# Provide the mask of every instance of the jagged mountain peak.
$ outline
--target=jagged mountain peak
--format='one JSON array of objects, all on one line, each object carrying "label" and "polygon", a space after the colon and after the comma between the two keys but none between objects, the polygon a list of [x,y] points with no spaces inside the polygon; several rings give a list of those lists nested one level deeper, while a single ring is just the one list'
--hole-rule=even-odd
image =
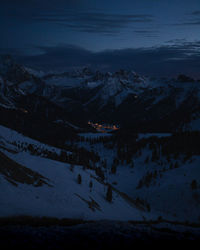
[{"label": "jagged mountain peak", "polygon": [[3,55],[1,55],[0,58],[0,64],[1,64],[5,65],[10,66],[14,64],[15,64],[14,59],[10,56],[12,55],[5,54]]},{"label": "jagged mountain peak", "polygon": [[11,56],[7,55],[3,55],[1,56],[0,57],[0,74],[3,78],[3,79],[17,84],[24,81],[32,79],[32,75],[25,69],[25,67],[15,62],[15,61]]},{"label": "jagged mountain peak", "polygon": [[[76,69],[69,72],[59,73],[43,76],[35,76],[31,70],[15,63],[10,56],[5,56],[1,58],[0,79],[1,97],[0,104],[18,107],[19,99],[23,99],[21,102],[24,106],[24,98],[26,99],[25,104],[30,97],[31,109],[35,113],[34,101],[34,96],[40,98],[37,100],[46,100],[46,105],[43,113],[48,114],[51,106],[50,103],[66,111],[71,117],[75,121],[82,119],[82,121],[95,118],[107,120],[111,119],[116,120],[120,123],[128,120],[141,122],[142,124],[149,121],[165,119],[162,126],[168,124],[170,128],[180,126],[170,121],[178,119],[190,122],[194,115],[197,120],[199,116],[198,112],[200,105],[200,83],[186,76],[182,75],[175,79],[160,79],[144,77],[132,70],[120,70],[113,72],[94,71],[87,67]],[[6,71],[2,72],[3,66]],[[187,120],[185,117],[187,111]],[[26,109],[28,107],[22,106]]]}]

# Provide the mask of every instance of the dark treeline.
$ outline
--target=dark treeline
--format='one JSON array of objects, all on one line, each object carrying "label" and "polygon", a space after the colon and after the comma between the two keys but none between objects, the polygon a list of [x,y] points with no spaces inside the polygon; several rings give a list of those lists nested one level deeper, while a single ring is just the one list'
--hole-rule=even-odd
[{"label": "dark treeline", "polygon": [[111,138],[113,136],[105,136],[101,135],[103,136],[99,136],[95,138],[92,138],[80,136],[79,139],[80,142],[89,142],[90,144],[105,143],[109,143],[113,141]]},{"label": "dark treeline", "polygon": [[91,167],[95,165],[95,163],[100,161],[100,158],[98,154],[93,151],[89,151],[83,147],[79,147],[75,145],[71,146],[67,145],[64,151],[64,149],[60,150],[60,154],[54,150],[49,150],[46,148],[44,148],[34,144],[24,143],[14,142],[13,144],[19,149],[23,151],[28,151],[32,154],[35,155],[40,156],[54,160],[63,162],[71,164],[82,165],[86,167],[84,168],[93,168]]},{"label": "dark treeline", "polygon": [[2,125],[15,130],[29,137],[50,145],[62,148],[67,140],[77,140],[78,136],[72,128],[68,127],[67,128],[59,124],[53,123],[52,121],[41,115],[32,113],[26,113],[19,109],[7,109],[0,107],[1,126]]},{"label": "dark treeline", "polygon": [[[31,154],[38,155],[70,164],[78,165],[82,165],[84,169],[91,169],[95,170],[97,176],[104,180],[105,171],[109,170],[111,174],[116,174],[118,164],[127,165],[134,169],[135,161],[134,163],[136,157],[140,156],[145,148],[149,150],[149,154],[144,160],[144,164],[148,164],[150,162],[154,162],[161,167],[158,172],[149,172],[147,174],[139,185],[140,186],[144,185],[149,186],[157,176],[161,176],[163,172],[172,169],[177,168],[183,163],[191,159],[192,155],[200,155],[200,132],[191,131],[174,133],[170,136],[164,137],[160,137],[153,136],[148,138],[138,139],[138,135],[131,130],[120,130],[112,134],[112,136],[106,137],[91,138],[76,136],[66,140],[65,136],[63,136],[63,140],[57,139],[56,146],[61,149],[59,154],[53,150],[42,149],[36,145],[23,143],[15,144],[22,150],[27,150],[31,152]],[[83,146],[78,145],[77,142],[86,142],[92,145],[98,143],[102,143],[107,148],[116,150],[116,154],[113,158],[112,163],[108,165],[105,159],[101,159],[96,151],[87,149]]]},{"label": "dark treeline", "polygon": [[200,155],[200,131],[188,131],[186,132],[181,132],[175,133],[170,136],[164,137],[158,137],[154,136],[137,140],[137,134],[128,134],[116,135],[114,143],[117,147],[117,158],[130,161],[130,159],[136,155],[140,155],[143,148],[148,147],[152,152],[152,160],[159,160],[162,156],[168,159],[172,158],[176,158],[180,156],[188,157],[189,158],[194,155]]}]

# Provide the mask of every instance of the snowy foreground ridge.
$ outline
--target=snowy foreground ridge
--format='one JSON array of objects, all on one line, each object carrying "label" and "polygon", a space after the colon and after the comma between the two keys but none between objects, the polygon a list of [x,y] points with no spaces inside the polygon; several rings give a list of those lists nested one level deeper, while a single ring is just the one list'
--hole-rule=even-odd
[{"label": "snowy foreground ridge", "polygon": [[[105,178],[103,182],[94,170],[85,168],[80,165],[73,165],[57,160],[51,160],[45,152],[47,151],[59,155],[61,154],[61,150],[57,148],[44,144],[24,136],[13,130],[0,126],[0,198],[0,216],[18,216],[22,215],[35,216],[45,216],[61,218],[69,218],[85,220],[100,220],[104,219],[115,220],[129,220],[140,221],[156,220],[160,218],[172,221],[199,223],[200,210],[199,193],[199,168],[200,160],[199,156],[192,156],[186,161],[180,157],[176,159],[172,158],[169,164],[166,158],[162,158],[158,161],[151,161],[152,152],[148,147],[144,147],[139,154],[134,157],[134,166],[124,163],[120,163],[115,174],[111,173],[108,167],[112,165],[112,161],[116,156],[116,148],[111,148],[105,147],[103,143],[95,143],[91,145],[89,141],[79,142],[81,147],[98,152],[101,159],[107,162],[107,169],[104,170]],[[171,134],[140,134],[137,140],[146,140],[153,137],[162,138],[170,138]],[[106,201],[106,196],[108,188],[108,183],[112,185],[112,202]],[[85,137],[94,139],[91,133],[85,135]],[[38,155],[34,153],[33,146],[37,148]],[[107,136],[103,138],[109,141],[112,136]],[[81,182],[77,179],[80,174]]]},{"label": "snowy foreground ridge", "polygon": [[[29,153],[18,150],[12,143],[15,142],[32,143],[38,147],[50,149],[59,152],[59,149],[53,148],[26,137],[14,131],[1,126],[0,127],[0,138],[1,152],[11,159],[23,166],[39,174],[45,178],[46,183],[41,186],[36,186],[28,184],[17,183],[14,185],[10,182],[0,172],[0,195],[1,199],[0,204],[0,216],[8,216],[27,215],[36,216],[51,216],[61,218],[65,217],[70,218],[89,220],[107,219],[120,220],[141,220],[146,213],[129,202],[118,193],[113,190],[113,200],[110,204],[105,198],[107,186],[95,179],[95,175],[88,170],[83,170],[81,166],[74,166],[73,172],[70,169],[70,165],[62,162],[51,160],[40,156],[34,156]],[[77,178],[79,173],[82,177],[82,183],[78,185]],[[91,180],[93,184],[92,190],[89,186]]]}]

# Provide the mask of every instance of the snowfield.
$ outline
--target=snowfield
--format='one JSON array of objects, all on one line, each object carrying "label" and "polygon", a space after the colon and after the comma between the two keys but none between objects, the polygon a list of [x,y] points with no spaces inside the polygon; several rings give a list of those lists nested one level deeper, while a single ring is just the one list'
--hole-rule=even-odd
[{"label": "snowfield", "polygon": [[139,133],[138,136],[138,140],[145,138],[154,137],[167,137],[172,135],[169,133]]},{"label": "snowfield", "polygon": [[[16,147],[12,142],[17,142],[30,143],[36,145],[40,148],[56,152],[60,155],[60,149],[49,146],[36,141],[22,135],[10,129],[0,126],[0,151],[14,161],[39,174],[47,179],[47,184],[36,187],[32,185],[19,183],[15,186],[7,180],[0,171],[0,216],[28,215],[35,216],[46,216],[62,218],[73,218],[87,220],[100,220],[104,219],[115,220],[155,220],[159,217],[173,221],[188,221],[198,223],[200,216],[200,195],[199,188],[192,190],[190,185],[194,179],[200,184],[200,156],[194,156],[188,161],[184,163],[179,159],[177,160],[180,167],[171,169],[165,159],[163,159],[164,165],[160,166],[158,162],[145,162],[147,158],[151,159],[151,152],[148,148],[144,148],[140,154],[134,157],[134,166],[124,163],[117,166],[116,174],[110,173],[110,169],[118,149],[105,147],[102,143],[79,142],[80,146],[98,153],[100,157],[101,161],[106,160],[107,168],[104,172],[105,176],[104,182],[100,181],[94,170],[88,169],[84,169],[83,166],[75,165],[73,167],[69,164],[38,156],[31,155],[29,151],[24,151]],[[152,180],[147,188],[145,185],[138,188],[139,181],[143,178],[150,172],[154,173],[156,170],[158,174],[157,178]],[[113,186],[113,198],[111,203],[106,200],[107,182]],[[143,209],[130,200],[141,199],[149,204],[149,211]],[[155,136],[159,137],[170,136],[170,134],[139,134],[139,139]],[[86,138],[99,138],[100,134],[87,134],[80,134]],[[78,185],[78,175],[81,175],[82,182]],[[94,186],[89,187],[91,181]],[[175,159],[171,162],[175,165]],[[124,195],[128,195],[128,200]]]},{"label": "snowfield", "polygon": [[[116,220],[142,220],[143,215],[147,213],[142,211],[132,204],[128,203],[119,193],[113,191],[113,200],[111,203],[105,200],[106,194],[107,186],[96,180],[95,175],[91,176],[91,171],[83,170],[82,166],[75,166],[72,172],[69,164],[64,163],[36,156],[31,155],[27,152],[18,152],[14,154],[2,148],[1,151],[14,161],[40,174],[48,179],[48,185],[44,185],[40,187],[35,187],[31,185],[17,183],[17,187],[9,182],[0,173],[0,195],[1,199],[0,204],[0,216],[13,216],[20,215],[43,216],[49,216],[61,218],[65,217],[70,218],[75,218],[87,220],[111,219]],[[17,141],[33,143],[40,145],[40,143],[34,140],[28,138],[16,132],[1,126],[1,137],[10,142]],[[80,174],[82,178],[82,183],[78,185],[77,180],[78,174]],[[92,188],[88,187],[91,180],[93,184]],[[10,146],[7,143],[7,148]]]},{"label": "snowfield", "polygon": [[[49,183],[53,187],[45,186],[36,188],[25,184],[20,184],[16,187],[9,183],[3,178],[1,176],[1,188],[0,195],[1,199],[0,208],[0,212],[1,216],[25,215],[40,216],[51,216],[61,218],[65,217],[70,218],[74,218],[88,220],[106,219],[121,220],[141,220],[143,213],[139,210],[129,205],[124,199],[114,192],[113,202],[111,204],[105,200],[106,187],[94,179],[90,177],[90,173],[83,171],[81,166],[75,166],[74,171],[70,172],[70,166],[62,163],[34,156],[31,156],[27,153],[20,153],[13,155],[11,153],[7,153],[8,156],[17,162],[39,173],[49,179]],[[98,204],[97,207],[93,212],[89,207],[86,201],[90,201],[93,199]],[[78,173],[82,175],[82,183],[78,185],[77,180]],[[93,185],[92,190],[90,193],[89,183],[92,179]]]},{"label": "snowfield", "polygon": [[[148,163],[144,163],[147,157],[151,158],[151,153],[149,149],[145,148],[140,155],[137,156],[133,159],[134,163],[134,167],[131,167],[131,164],[120,164],[117,168],[116,174],[111,174],[109,170],[106,173],[106,177],[109,183],[113,184],[117,189],[125,193],[130,197],[134,199],[138,197],[148,202],[151,209],[150,213],[152,217],[156,216],[156,218],[160,217],[174,221],[179,221],[186,222],[184,221],[199,222],[200,218],[200,189],[192,190],[191,185],[192,181],[195,180],[200,184],[200,173],[199,169],[200,163],[200,156],[194,156],[188,161],[184,163],[178,160],[179,168],[175,169],[169,169],[170,164],[166,162],[166,159],[163,159],[164,165],[161,167],[158,163],[149,161]],[[105,147],[100,143],[92,145],[86,142],[82,145],[88,149],[92,149],[100,154],[101,159],[106,161],[108,166],[111,166],[116,154],[116,149],[109,149]],[[153,173],[157,171],[158,175],[156,179],[153,179],[148,188],[144,185],[142,188],[137,188],[140,180],[149,173]],[[147,134],[139,134],[139,138],[137,140],[154,136],[155,137],[167,137],[171,135],[167,133],[149,133]],[[172,164],[175,164],[176,160],[172,159]]]},{"label": "snowfield", "polygon": [[14,130],[10,129],[0,125],[0,141],[1,141],[5,144],[6,144],[8,148],[12,147],[13,148],[15,147],[11,144],[15,142],[17,143],[32,144],[42,149],[46,149],[50,151],[54,151],[58,153],[60,153],[61,150],[59,149],[45,144],[30,138],[23,135]]},{"label": "snowfield", "polygon": [[89,139],[96,138],[100,138],[109,136],[113,136],[112,135],[111,133],[79,133],[79,136],[86,138],[91,138]]}]

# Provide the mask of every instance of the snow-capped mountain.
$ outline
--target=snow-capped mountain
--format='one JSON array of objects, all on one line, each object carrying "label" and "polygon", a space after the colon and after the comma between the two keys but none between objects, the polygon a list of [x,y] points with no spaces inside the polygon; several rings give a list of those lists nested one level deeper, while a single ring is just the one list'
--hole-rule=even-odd
[{"label": "snow-capped mountain", "polygon": [[[127,71],[121,71],[113,73],[102,73],[98,71],[93,72],[88,69],[84,68],[82,71],[78,71],[56,75],[48,75],[43,78],[48,85],[52,86],[56,86],[64,90],[58,94],[62,95],[67,88],[69,93],[72,89],[76,89],[76,91],[83,92],[88,92],[88,95],[87,99],[83,100],[83,104],[86,106],[90,103],[95,101],[99,101],[101,106],[109,104],[110,98],[113,98],[116,107],[120,105],[127,97],[130,94],[137,94],[141,92],[143,88],[147,85],[145,78],[138,76],[135,72]],[[91,92],[93,93],[92,98],[89,94]]]},{"label": "snow-capped mountain", "polygon": [[[55,102],[51,101],[51,96],[53,99],[54,88],[48,85],[41,79],[23,66],[18,64],[9,56],[2,56],[0,62],[0,105],[1,125],[4,125],[39,139],[46,137],[46,139],[50,138],[46,134],[51,134],[54,141],[58,140],[53,136],[56,134],[63,134],[66,130],[65,136],[74,135],[74,131],[80,128],[80,127],[73,124],[72,116],[69,111],[61,107]],[[63,123],[56,123],[57,120],[61,120]]]},{"label": "snow-capped mountain", "polygon": [[2,57],[0,64],[0,85],[1,89],[0,98],[0,103],[2,107],[11,107],[26,110],[30,113],[39,114],[51,120],[62,120],[80,126],[84,126],[90,120],[119,124],[123,127],[130,127],[140,132],[168,132],[180,130],[187,130],[198,129],[199,120],[200,98],[200,86],[199,82],[183,75],[180,76],[176,79],[154,79],[140,76],[133,71],[128,71],[122,70],[112,73],[108,72],[104,73],[86,68],[61,73],[41,74],[17,64],[9,57]]},{"label": "snow-capped mountain", "polygon": [[1,94],[8,102],[13,104],[14,105],[21,96],[27,95],[35,93],[36,94],[40,94],[41,90],[45,87],[42,81],[38,78],[32,74],[23,66],[18,64],[9,56],[1,56],[0,59],[0,74]]},{"label": "snow-capped mountain", "polygon": [[[183,129],[193,129],[196,125],[193,126],[199,118],[200,98],[200,86],[198,81],[195,81],[185,76],[180,76],[176,79],[151,79],[146,77],[142,77],[131,71],[126,71],[122,70],[114,73],[110,73],[92,72],[85,69],[81,72],[66,73],[59,76],[49,76],[43,80],[51,87],[54,95],[50,90],[47,95],[50,100],[65,108],[69,108],[75,113],[81,110],[82,116],[95,120],[101,121],[118,123],[124,126],[128,126],[143,130],[148,132],[148,129],[157,132],[160,126],[160,131],[168,131]],[[90,73],[84,75],[85,71]],[[160,123],[158,127],[158,122]]]}]

